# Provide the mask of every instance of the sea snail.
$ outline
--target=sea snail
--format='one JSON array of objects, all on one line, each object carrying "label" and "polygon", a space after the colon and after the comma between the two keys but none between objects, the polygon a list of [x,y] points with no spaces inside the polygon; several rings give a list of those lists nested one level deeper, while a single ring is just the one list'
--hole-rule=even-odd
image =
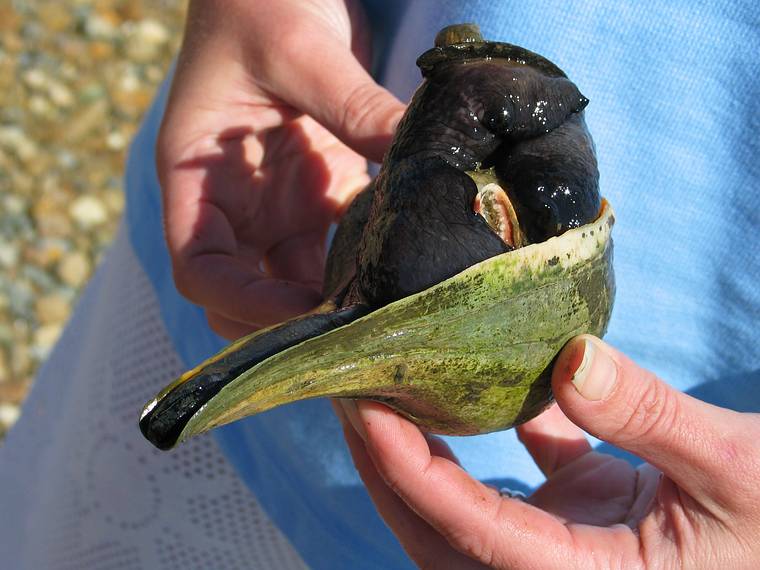
[{"label": "sea snail", "polygon": [[539,55],[510,44],[484,41],[474,24],[445,27],[437,36],[435,46],[416,61],[425,79],[411,101],[376,179],[351,205],[338,228],[327,260],[324,303],[314,312],[244,337],[174,381],[145,406],[139,422],[143,435],[163,450],[214,427],[293,401],[317,397],[360,398],[382,401],[431,432],[464,435],[506,429],[539,414],[552,399],[549,378],[553,359],[566,341],[582,331],[602,335],[610,316],[614,293],[610,231],[614,221],[612,209],[599,195],[595,149],[582,115],[588,101],[558,67]]}]

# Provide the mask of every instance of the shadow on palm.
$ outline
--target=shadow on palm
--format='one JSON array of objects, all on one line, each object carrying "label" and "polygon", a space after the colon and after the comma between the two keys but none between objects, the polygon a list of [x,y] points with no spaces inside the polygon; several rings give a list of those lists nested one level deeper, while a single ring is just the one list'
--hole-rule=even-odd
[{"label": "shadow on palm", "polygon": [[200,188],[192,214],[185,222],[191,224],[192,234],[180,252],[182,275],[174,279],[187,288],[181,293],[206,307],[210,319],[239,325],[218,327],[224,336],[234,337],[306,312],[320,303],[325,257],[325,242],[328,230],[350,200],[368,181],[365,160],[308,117],[301,117],[282,126],[257,133],[246,127],[227,129],[192,157],[175,166],[186,188]]}]

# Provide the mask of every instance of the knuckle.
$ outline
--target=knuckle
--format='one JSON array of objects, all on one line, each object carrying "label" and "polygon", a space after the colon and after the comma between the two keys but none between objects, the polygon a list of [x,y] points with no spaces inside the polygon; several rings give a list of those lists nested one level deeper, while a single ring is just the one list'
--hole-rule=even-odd
[{"label": "knuckle", "polygon": [[674,392],[660,380],[653,376],[649,376],[646,380],[646,384],[629,405],[623,416],[623,421],[620,427],[613,436],[615,441],[624,444],[635,440],[640,441],[654,438],[660,435],[672,433],[676,426],[680,415],[680,403]]},{"label": "knuckle", "polygon": [[351,90],[345,99],[340,125],[341,132],[349,133],[355,131],[362,131],[366,126],[367,122],[380,115],[384,109],[385,99],[385,94],[381,88],[369,81],[361,83]]},{"label": "knuckle", "polygon": [[[248,65],[254,71],[254,75],[265,84],[274,78],[281,77],[293,68],[293,63],[303,61],[305,54],[314,53],[315,47],[313,40],[313,31],[302,23],[294,22],[284,30],[277,30],[276,37],[272,30],[262,29],[261,33],[267,40],[254,42],[248,55]],[[272,44],[278,46],[276,50],[271,49]]]},{"label": "knuckle", "polygon": [[[262,51],[263,58],[259,60],[273,68],[278,65],[281,65],[283,61],[292,62],[301,60],[305,53],[309,53],[310,48],[312,51],[314,46],[309,44],[312,34],[310,30],[304,28],[304,26],[296,24],[287,28],[277,42],[278,48],[276,52]],[[279,55],[275,54],[279,51]]]},{"label": "knuckle", "polygon": [[715,456],[722,464],[729,465],[737,465],[744,461],[747,457],[752,456],[752,445],[748,445],[750,442],[745,441],[745,438],[737,434],[717,439],[714,452]]},{"label": "knuckle", "polygon": [[375,457],[375,468],[377,469],[386,485],[393,493],[400,497],[405,497],[403,481],[402,478],[396,469],[394,469],[383,460],[382,457]]},{"label": "knuckle", "polygon": [[473,559],[490,566],[493,558],[493,551],[489,544],[488,540],[479,533],[470,529],[452,529],[447,532],[443,533],[445,540],[457,550],[469,558]]},{"label": "knuckle", "polygon": [[500,565],[502,554],[499,548],[501,541],[497,539],[497,530],[501,526],[500,521],[507,520],[513,515],[505,510],[506,504],[503,500],[496,501],[495,507],[488,516],[489,523],[482,525],[459,525],[448,529],[442,533],[446,541],[457,550],[469,558],[477,561],[489,567]]},{"label": "knuckle", "polygon": [[[757,484],[757,474],[760,470],[760,446],[753,434],[760,433],[760,427],[755,422],[754,429],[738,430],[730,435],[719,438],[712,453],[719,465],[731,474],[730,495],[738,504],[735,506],[744,511],[747,505],[757,505],[760,498],[760,490]],[[754,422],[749,422],[751,427]],[[753,508],[753,512],[757,509]]]}]

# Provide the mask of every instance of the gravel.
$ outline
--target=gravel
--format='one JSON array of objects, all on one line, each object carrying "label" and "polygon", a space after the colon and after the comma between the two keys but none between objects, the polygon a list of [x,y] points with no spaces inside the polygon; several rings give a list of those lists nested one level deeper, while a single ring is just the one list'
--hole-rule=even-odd
[{"label": "gravel", "polygon": [[21,0],[0,2],[0,438],[18,418],[22,402],[37,370],[59,337],[79,295],[112,238],[124,206],[121,181],[127,146],[179,46],[186,2],[182,0]]}]

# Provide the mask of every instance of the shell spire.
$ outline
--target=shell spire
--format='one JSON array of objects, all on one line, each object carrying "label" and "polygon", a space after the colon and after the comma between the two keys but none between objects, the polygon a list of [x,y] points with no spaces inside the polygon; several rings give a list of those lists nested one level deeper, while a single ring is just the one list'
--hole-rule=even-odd
[{"label": "shell spire", "polygon": [[443,47],[456,44],[471,43],[481,43],[484,41],[478,25],[474,23],[465,23],[448,26],[440,30],[436,36],[434,44],[437,47]]}]

